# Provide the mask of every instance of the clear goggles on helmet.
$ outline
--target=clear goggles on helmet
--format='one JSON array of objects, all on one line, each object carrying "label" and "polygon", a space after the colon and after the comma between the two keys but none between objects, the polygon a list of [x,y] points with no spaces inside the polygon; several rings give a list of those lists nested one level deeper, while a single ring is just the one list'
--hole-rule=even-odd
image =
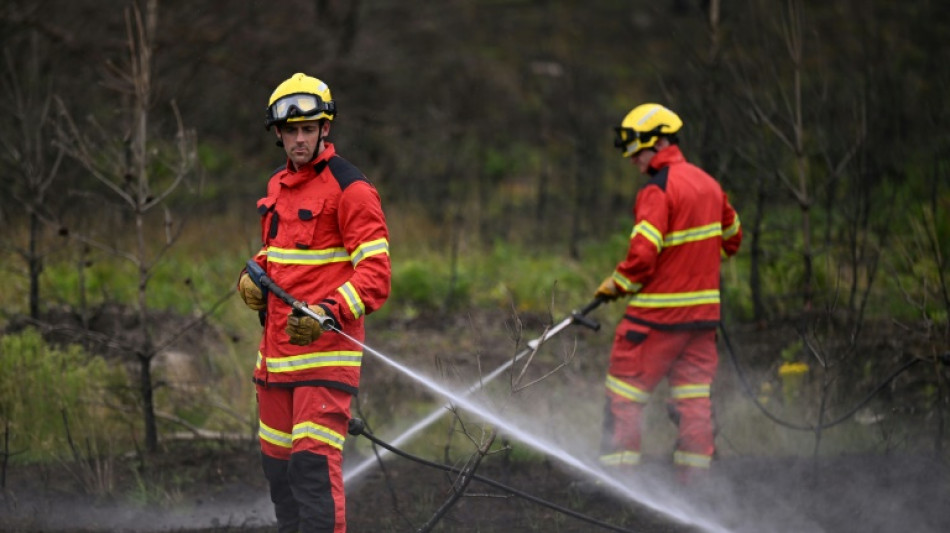
[{"label": "clear goggles on helmet", "polygon": [[645,143],[659,135],[658,129],[647,132],[640,132],[628,127],[615,127],[616,136],[615,137],[614,145],[626,154],[633,155],[641,149],[641,143]]},{"label": "clear goggles on helmet", "polygon": [[324,102],[319,96],[305,93],[299,93],[282,97],[273,103],[268,109],[267,121],[268,125],[288,120],[294,118],[301,118],[312,117],[322,113],[332,116],[335,112],[335,106],[334,102]]}]

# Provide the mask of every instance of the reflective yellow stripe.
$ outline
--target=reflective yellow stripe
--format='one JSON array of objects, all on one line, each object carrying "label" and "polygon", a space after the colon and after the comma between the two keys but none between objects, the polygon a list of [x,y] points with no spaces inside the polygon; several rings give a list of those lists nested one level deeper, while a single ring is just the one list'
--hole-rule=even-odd
[{"label": "reflective yellow stripe", "polygon": [[323,442],[335,448],[342,450],[345,441],[345,437],[329,428],[307,421],[294,426],[293,431],[293,441],[304,438],[308,438]]},{"label": "reflective yellow stripe", "polygon": [[641,455],[638,451],[623,451],[599,456],[599,461],[602,465],[606,466],[639,465]]},{"label": "reflective yellow stripe", "polygon": [[654,244],[658,252],[663,248],[663,237],[655,226],[643,219],[641,222],[635,225],[630,236],[631,240],[639,234]]},{"label": "reflective yellow stripe", "polygon": [[262,354],[258,351],[257,356],[257,358],[255,366],[256,369],[260,369],[263,358]]},{"label": "reflective yellow stripe", "polygon": [[628,279],[618,272],[614,271],[612,278],[616,284],[620,287],[624,289],[624,291],[634,293],[638,291],[642,288],[642,284],[633,282]]},{"label": "reflective yellow stripe", "polygon": [[647,403],[651,395],[650,393],[628,384],[613,376],[608,375],[606,381],[606,388],[610,391],[622,397],[634,402],[643,403]]},{"label": "reflective yellow stripe", "polygon": [[349,282],[346,283],[337,289],[337,291],[343,298],[351,313],[355,318],[359,318],[365,314],[365,306],[354,286]]},{"label": "reflective yellow stripe", "polygon": [[736,214],[733,223],[729,227],[722,229],[722,239],[726,240],[734,236],[738,233],[741,226],[740,220],[738,214]]},{"label": "reflective yellow stripe", "polygon": [[346,252],[345,248],[339,247],[316,250],[308,250],[286,249],[273,247],[269,247],[267,251],[268,261],[271,262],[287,264],[320,265],[341,262],[350,262],[350,255]]},{"label": "reflective yellow stripe", "polygon": [[686,243],[698,241],[721,236],[722,232],[721,223],[717,222],[701,226],[672,232],[664,236],[663,243],[664,247],[681,245]]},{"label": "reflective yellow stripe", "polygon": [[710,384],[693,384],[691,385],[682,385],[671,387],[671,396],[675,399],[706,398],[710,397]]},{"label": "reflective yellow stripe", "polygon": [[374,255],[383,254],[389,254],[389,245],[387,240],[383,238],[364,243],[355,249],[351,255],[350,260],[354,267],[361,261],[366,258]]},{"label": "reflective yellow stripe", "polygon": [[291,434],[279,431],[269,427],[261,421],[259,423],[259,438],[279,447],[288,448],[292,448],[292,439]]},{"label": "reflective yellow stripe", "polygon": [[649,293],[651,294],[638,293],[631,298],[628,306],[637,307],[651,308],[684,307],[711,304],[719,304],[720,300],[720,293],[716,288],[711,290],[677,293]]},{"label": "reflective yellow stripe", "polygon": [[284,357],[267,357],[266,364],[268,372],[281,373],[290,372],[312,368],[337,366],[344,367],[351,367],[360,366],[362,355],[360,351],[329,351],[303,354]]},{"label": "reflective yellow stripe", "polygon": [[679,451],[674,452],[674,464],[676,465],[703,468],[709,468],[711,463],[711,456],[708,455]]}]

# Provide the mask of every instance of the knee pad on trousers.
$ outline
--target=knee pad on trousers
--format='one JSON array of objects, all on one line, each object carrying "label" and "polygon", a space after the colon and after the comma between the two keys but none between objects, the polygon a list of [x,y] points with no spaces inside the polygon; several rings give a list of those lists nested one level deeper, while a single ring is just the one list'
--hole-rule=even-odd
[{"label": "knee pad on trousers", "polygon": [[278,459],[262,454],[262,465],[265,476],[269,484],[271,499],[274,505],[278,526],[278,533],[292,533],[299,531],[300,519],[299,509],[291,488],[289,476],[289,461]]},{"label": "knee pad on trousers", "polygon": [[300,509],[300,520],[305,531],[333,533],[335,525],[335,504],[332,491],[328,460],[326,456],[304,451],[292,453],[289,464],[289,477],[294,496]]}]

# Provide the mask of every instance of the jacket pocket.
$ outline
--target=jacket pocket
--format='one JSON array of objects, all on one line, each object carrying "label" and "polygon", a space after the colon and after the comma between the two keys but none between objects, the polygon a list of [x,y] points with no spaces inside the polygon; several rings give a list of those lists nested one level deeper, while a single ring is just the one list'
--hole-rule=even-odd
[{"label": "jacket pocket", "polygon": [[320,226],[321,213],[324,209],[325,201],[320,199],[299,207],[295,213],[294,224],[294,246],[298,249],[311,249],[315,247],[315,241],[316,233]]},{"label": "jacket pocket", "polygon": [[648,335],[647,331],[630,330],[624,333],[624,338],[633,345],[637,345],[641,343],[646,339]]},{"label": "jacket pocket", "polygon": [[257,203],[257,209],[262,221],[261,225],[262,231],[261,239],[264,245],[268,245],[277,235],[279,223],[279,217],[275,209],[276,198],[266,197],[261,199]]}]

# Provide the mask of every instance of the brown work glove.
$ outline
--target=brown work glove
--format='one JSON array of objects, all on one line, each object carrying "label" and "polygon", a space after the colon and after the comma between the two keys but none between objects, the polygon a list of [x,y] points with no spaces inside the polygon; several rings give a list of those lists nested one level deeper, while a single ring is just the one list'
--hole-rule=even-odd
[{"label": "brown work glove", "polygon": [[266,304],[261,289],[254,284],[249,274],[246,272],[241,275],[238,286],[240,294],[246,305],[251,309],[256,311],[260,311],[266,309]]},{"label": "brown work glove", "polygon": [[[288,316],[287,325],[285,331],[289,337],[289,342],[294,345],[305,346],[310,344],[318,339],[323,331],[319,322],[310,316],[293,312]],[[320,306],[315,306],[310,308],[315,314],[326,317],[326,313]]]},{"label": "brown work glove", "polygon": [[611,275],[606,278],[599,286],[595,294],[595,298],[600,298],[606,301],[611,301],[615,300],[621,296],[621,292],[619,288]]}]

